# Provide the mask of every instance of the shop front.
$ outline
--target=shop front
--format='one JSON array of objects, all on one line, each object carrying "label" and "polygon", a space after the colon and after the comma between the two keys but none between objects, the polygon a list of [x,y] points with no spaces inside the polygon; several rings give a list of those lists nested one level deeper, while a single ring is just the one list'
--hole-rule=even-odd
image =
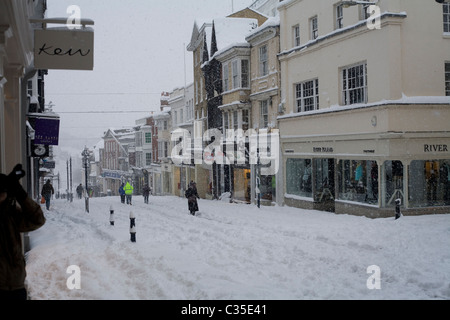
[{"label": "shop front", "polygon": [[[335,212],[339,214],[350,214],[367,216],[374,218],[395,216],[396,199],[400,199],[402,215],[450,213],[450,133],[445,131],[426,132],[418,127],[418,131],[378,132],[351,132],[343,133],[332,121],[328,121],[327,129],[335,132],[322,132],[326,134],[302,134],[298,128],[307,128],[306,121],[304,126],[297,124],[290,133],[285,122],[281,122],[282,133],[281,139],[285,186],[284,203],[289,206]],[[335,122],[339,121],[340,116],[347,116],[347,123],[355,123],[351,119],[352,115],[343,112],[334,114]],[[309,120],[309,125],[313,127],[317,117],[304,117],[300,121]],[[437,130],[442,125],[436,120],[433,125]]]}]

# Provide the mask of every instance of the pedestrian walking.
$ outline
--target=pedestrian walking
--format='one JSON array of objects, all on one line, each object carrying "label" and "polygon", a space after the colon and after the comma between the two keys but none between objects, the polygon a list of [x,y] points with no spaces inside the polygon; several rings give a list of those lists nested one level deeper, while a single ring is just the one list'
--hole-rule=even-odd
[{"label": "pedestrian walking", "polygon": [[150,188],[147,183],[143,188],[143,191],[144,203],[147,204],[149,203],[149,197],[151,189]]},{"label": "pedestrian walking", "polygon": [[200,198],[197,191],[196,184],[194,181],[191,181],[188,188],[185,193],[185,197],[188,199],[188,208],[191,215],[195,216],[196,212],[199,211],[197,199],[201,199]]},{"label": "pedestrian walking", "polygon": [[82,199],[83,189],[83,187],[81,183],[80,184],[76,189],[77,195],[78,195],[78,199]]},{"label": "pedestrian walking", "polygon": [[123,183],[122,182],[121,187],[120,185],[118,192],[119,190],[119,194],[121,199],[121,203],[123,203],[124,205],[125,201],[125,189],[124,191],[125,184]]},{"label": "pedestrian walking", "polygon": [[19,163],[8,176],[0,174],[0,300],[27,300],[27,292],[25,286],[26,273],[25,260],[22,249],[21,233],[30,232],[35,231],[45,224],[45,219],[41,206],[30,198],[18,181],[26,175]]},{"label": "pedestrian walking", "polygon": [[134,187],[128,182],[127,182],[124,188],[126,198],[126,202],[128,205],[132,205],[132,198]]},{"label": "pedestrian walking", "polygon": [[41,191],[41,195],[44,197],[47,210],[50,210],[50,204],[52,196],[54,193],[54,189],[51,183],[50,179],[48,179],[46,183],[44,185]]}]

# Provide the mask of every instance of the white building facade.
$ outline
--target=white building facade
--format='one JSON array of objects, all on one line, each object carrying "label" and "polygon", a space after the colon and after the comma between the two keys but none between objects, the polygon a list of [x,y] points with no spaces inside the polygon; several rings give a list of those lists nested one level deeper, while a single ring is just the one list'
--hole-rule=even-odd
[{"label": "white building facade", "polygon": [[283,192],[286,205],[358,214],[373,217],[392,216],[395,200],[401,199],[403,214],[447,213],[450,202],[450,100],[449,91],[450,49],[449,4],[439,4],[433,1],[409,0],[380,1],[374,8],[363,4],[346,8],[337,0],[290,0],[280,3],[280,54],[282,93],[282,105],[286,112],[278,118],[281,139],[282,167],[285,185],[277,187],[277,193]]}]

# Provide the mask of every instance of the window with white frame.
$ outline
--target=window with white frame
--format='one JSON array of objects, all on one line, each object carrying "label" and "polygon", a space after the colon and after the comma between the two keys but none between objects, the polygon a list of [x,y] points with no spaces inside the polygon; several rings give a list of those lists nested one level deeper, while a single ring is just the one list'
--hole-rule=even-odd
[{"label": "window with white frame", "polygon": [[[370,16],[370,12],[368,12],[368,9],[370,5],[370,3],[366,3],[368,4],[362,4],[361,7],[360,16],[360,20],[364,20],[369,19]],[[364,2],[369,2],[369,0],[361,0]]]},{"label": "window with white frame", "polygon": [[367,64],[365,63],[355,65],[346,67],[342,69],[342,101],[343,105],[350,105],[360,103],[367,103],[368,99],[367,86]]},{"label": "window with white frame", "polygon": [[293,47],[296,47],[300,45],[300,27],[297,23],[292,29],[293,39]]},{"label": "window with white frame", "polygon": [[239,76],[238,65],[238,61],[236,60],[232,62],[232,88],[234,89],[239,88]]},{"label": "window with white frame", "polygon": [[200,102],[202,102],[204,97],[203,82],[203,78],[201,78],[200,83]]},{"label": "window with white frame", "polygon": [[339,29],[343,28],[343,5],[341,4],[337,4],[335,7],[335,29]]},{"label": "window with white frame", "polygon": [[310,30],[311,32],[310,36],[311,40],[314,40],[318,38],[318,18],[319,17],[315,16],[310,19]]},{"label": "window with white frame", "polygon": [[443,14],[444,32],[446,33],[450,33],[450,3],[443,3]]},{"label": "window with white frame", "polygon": [[146,132],[145,135],[145,143],[147,144],[151,144],[152,142],[152,133],[150,132]]},{"label": "window with white frame", "polygon": [[168,156],[168,149],[169,143],[166,141],[158,141],[158,157],[159,159],[163,158],[167,158]]},{"label": "window with white frame", "polygon": [[236,130],[238,129],[238,111],[233,111],[233,129]]},{"label": "window with white frame", "polygon": [[245,132],[246,131],[249,129],[250,125],[250,113],[248,109],[244,109],[243,111],[242,109],[242,128]]},{"label": "window with white frame", "polygon": [[263,45],[265,46],[260,47],[259,52],[259,56],[260,76],[264,76],[268,74],[268,56],[267,45]]},{"label": "window with white frame", "polygon": [[249,88],[249,60],[244,59],[242,60],[241,61],[241,88]]},{"label": "window with white frame", "polygon": [[150,166],[152,163],[152,153],[147,152],[146,154],[145,152],[145,164],[146,166]]},{"label": "window with white frame", "polygon": [[229,89],[229,64],[227,63],[223,65],[223,88],[224,92],[228,91]]},{"label": "window with white frame", "polygon": [[446,62],[445,65],[445,84],[446,96],[450,96],[450,62]]},{"label": "window with white frame", "polygon": [[136,142],[136,147],[141,147],[143,144],[142,132],[137,132],[136,135],[135,144]]},{"label": "window with white frame", "polygon": [[268,126],[269,110],[269,100],[264,100],[260,102],[260,128],[267,128]]},{"label": "window with white frame", "polygon": [[315,79],[295,84],[296,100],[296,104],[297,108],[296,112],[305,112],[319,109],[319,83],[318,79]]},{"label": "window with white frame", "polygon": [[224,130],[226,130],[230,128],[229,123],[229,114],[226,110],[223,114],[223,122]]}]

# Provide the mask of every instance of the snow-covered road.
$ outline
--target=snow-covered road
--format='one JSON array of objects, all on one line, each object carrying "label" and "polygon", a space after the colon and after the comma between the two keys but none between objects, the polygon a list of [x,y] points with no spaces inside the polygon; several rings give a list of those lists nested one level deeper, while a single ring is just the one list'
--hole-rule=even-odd
[{"label": "snow-covered road", "polygon": [[[85,213],[83,200],[76,200],[72,203],[62,200],[55,201],[52,210],[46,213],[47,224],[31,235],[32,250],[27,254],[28,289],[32,300],[79,300],[276,300],[327,299],[450,299],[450,215],[437,215],[381,219],[373,220],[368,218],[283,207],[263,207],[204,200],[199,201],[200,212],[196,218],[187,213],[187,200],[175,197],[150,197],[150,205],[145,205],[142,197],[135,196],[132,206],[124,205],[115,197],[90,199],[90,214]],[[136,215],[137,243],[130,242],[130,210]],[[81,288],[69,290],[67,280],[80,279]],[[111,204],[115,212],[115,226],[109,224]],[[79,274],[67,271],[70,266],[79,266]],[[381,289],[374,288],[378,282]]]}]

